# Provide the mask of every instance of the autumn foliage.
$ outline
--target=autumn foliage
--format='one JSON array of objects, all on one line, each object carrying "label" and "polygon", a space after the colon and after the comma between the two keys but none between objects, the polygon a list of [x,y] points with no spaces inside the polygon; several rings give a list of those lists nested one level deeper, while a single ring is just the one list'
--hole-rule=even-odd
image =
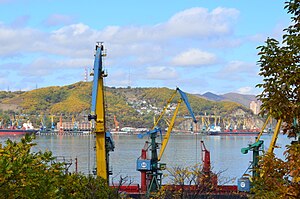
[{"label": "autumn foliage", "polygon": [[272,38],[268,38],[263,46],[258,46],[260,58],[258,62],[261,68],[259,73],[263,78],[263,83],[256,86],[263,88],[263,92],[258,96],[262,102],[262,113],[267,112],[271,114],[274,119],[282,119],[283,123],[281,130],[290,137],[294,137],[298,140],[291,143],[287,148],[284,154],[285,160],[278,159],[274,154],[268,153],[261,157],[259,163],[259,168],[257,168],[258,177],[254,178],[252,192],[254,198],[300,198],[300,136],[300,127],[299,123],[300,115],[300,42],[300,2],[297,0],[286,1],[285,9],[291,16],[291,25],[283,31],[287,32],[283,37],[282,43]]},{"label": "autumn foliage", "polygon": [[3,199],[26,198],[30,199],[47,198],[113,198],[119,198],[117,190],[110,188],[105,180],[101,178],[92,176],[86,176],[82,174],[70,173],[65,173],[63,163],[54,162],[54,158],[50,151],[42,152],[31,152],[32,148],[35,144],[33,142],[34,138],[27,135],[18,142],[14,141],[8,139],[4,145],[0,144],[0,198]]}]

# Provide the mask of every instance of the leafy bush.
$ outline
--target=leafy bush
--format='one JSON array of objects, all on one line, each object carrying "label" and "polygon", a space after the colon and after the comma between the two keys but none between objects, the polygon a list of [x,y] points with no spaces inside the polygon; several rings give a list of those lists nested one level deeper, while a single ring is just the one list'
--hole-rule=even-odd
[{"label": "leafy bush", "polygon": [[119,198],[118,192],[114,189],[110,188],[105,180],[99,177],[87,176],[75,173],[69,174],[64,172],[64,167],[63,163],[59,163],[53,162],[54,158],[51,151],[41,152],[30,152],[31,147],[35,145],[32,141],[35,140],[33,136],[25,135],[20,142],[12,141],[9,138],[4,145],[0,144],[0,198],[26,198],[30,199],[41,198],[108,198]]}]

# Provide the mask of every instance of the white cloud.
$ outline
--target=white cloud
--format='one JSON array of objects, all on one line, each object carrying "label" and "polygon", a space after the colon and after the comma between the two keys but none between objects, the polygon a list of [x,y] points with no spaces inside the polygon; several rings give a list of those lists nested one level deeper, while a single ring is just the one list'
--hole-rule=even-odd
[{"label": "white cloud", "polygon": [[114,73],[109,73],[108,75],[109,79],[108,77],[106,80],[109,84],[114,86],[117,87],[126,87],[131,85],[135,80],[135,78],[130,78],[130,74],[123,71],[117,71]]},{"label": "white cloud", "polygon": [[266,36],[262,34],[254,34],[256,35],[252,35],[247,38],[248,40],[254,42],[258,42],[263,43],[263,42],[266,38]]},{"label": "white cloud", "polygon": [[[128,48],[134,45],[144,46],[144,52],[149,45],[166,47],[165,44],[172,45],[168,43],[178,37],[187,38],[198,37],[203,37],[226,34],[232,30],[233,26],[232,22],[238,14],[238,10],[230,9],[218,8],[210,12],[202,8],[191,8],[175,14],[169,21],[152,26],[132,26],[126,27],[108,26],[102,30],[91,29],[87,24],[80,23],[68,25],[51,32],[47,32],[42,30],[27,27],[23,28],[13,29],[8,26],[0,25],[0,44],[2,48],[0,50],[0,56],[16,56],[20,54],[33,53],[49,53],[54,55],[58,55],[72,57],[85,56],[89,56],[90,48],[94,45],[96,41],[104,41],[119,48],[125,55]],[[68,24],[72,22],[72,17],[58,14],[54,14],[44,21],[50,25],[57,25],[57,23]],[[129,53],[139,53],[142,48],[136,48],[135,52],[133,48]],[[22,21],[26,21],[29,19],[25,17]]]},{"label": "white cloud", "polygon": [[[137,75],[130,81],[141,82],[146,80],[152,80],[160,83],[177,82],[184,84],[184,80],[179,79],[182,75],[181,68],[171,66],[194,67],[207,67],[219,61],[216,55],[221,48],[230,51],[232,47],[236,47],[240,45],[243,40],[236,39],[232,36],[236,19],[239,15],[239,11],[235,9],[217,8],[211,11],[199,7],[189,9],[176,13],[168,20],[152,26],[108,26],[102,29],[96,29],[82,23],[70,24],[73,20],[72,17],[61,15],[53,15],[44,21],[53,26],[64,24],[68,24],[60,28],[50,31],[27,27],[12,28],[11,26],[6,26],[0,23],[0,58],[6,58],[0,60],[0,66],[11,62],[20,62],[22,65],[14,69],[16,74],[30,77],[43,76],[45,80],[51,74],[53,79],[58,76],[60,70],[70,70],[93,65],[95,43],[103,40],[108,52],[107,61],[110,65],[106,68],[113,68],[115,73],[109,73],[110,81],[115,85],[128,85],[128,78],[123,76],[127,73],[130,66],[133,73]],[[247,64],[234,61],[224,67],[223,72],[248,74]],[[199,86],[199,77],[193,77],[195,82],[193,84]],[[190,84],[190,80],[186,80],[186,85]],[[24,18],[24,25],[27,20]],[[208,73],[213,71],[206,71]]]},{"label": "white cloud", "polygon": [[250,79],[254,76],[257,76],[257,66],[252,63],[248,63],[243,61],[235,60],[231,61],[229,61],[218,73],[218,77],[220,78],[229,80],[234,81],[246,81]]},{"label": "white cloud", "polygon": [[233,25],[235,21],[239,14],[239,11],[235,9],[221,8],[217,8],[208,13],[208,9],[197,7],[195,8],[188,9],[178,13],[171,18],[166,25],[166,30],[175,35],[182,36],[206,37],[210,37],[218,35],[223,35],[232,32]]},{"label": "white cloud", "polygon": [[241,87],[243,88],[239,88],[237,91],[238,93],[243,94],[253,94],[253,92],[254,88],[250,87]]},{"label": "white cloud", "polygon": [[243,43],[242,39],[238,38],[222,37],[217,37],[212,40],[209,41],[209,45],[211,48],[220,49],[228,49],[235,48],[241,46]]},{"label": "white cloud", "polygon": [[98,33],[85,24],[79,23],[80,24],[75,24],[67,26],[51,32],[48,37],[51,42],[52,45],[50,49],[45,48],[44,50],[50,51],[51,53],[59,55],[67,56],[71,57],[86,56],[87,49],[89,49],[90,52],[90,48],[96,44],[94,43],[100,39],[98,38],[97,37]]},{"label": "white cloud", "polygon": [[231,73],[236,72],[243,72],[247,73],[255,71],[254,70],[255,66],[252,65],[254,64],[247,63],[242,61],[236,60],[232,60],[234,61],[230,61],[223,69],[223,72]]},{"label": "white cloud", "polygon": [[170,79],[174,79],[178,78],[178,75],[174,68],[166,67],[162,66],[160,67],[147,67],[146,70],[146,74],[144,74],[145,76],[143,78],[151,79],[164,80]]},{"label": "white cloud", "polygon": [[66,26],[55,31],[53,31],[53,35],[56,36],[62,35],[65,36],[80,36],[78,35],[84,36],[89,33],[91,33],[90,28],[90,27],[84,24],[80,23],[79,24],[75,24],[67,26]]},{"label": "white cloud", "polygon": [[23,68],[20,72],[20,74],[28,76],[42,76],[57,73],[57,75],[61,71],[70,69],[83,68],[86,66],[90,65],[93,61],[92,59],[76,58],[70,59],[63,59],[42,57],[42,58],[35,59],[33,62],[23,67]]},{"label": "white cloud", "polygon": [[153,26],[131,26],[123,27],[113,26],[109,26],[99,33],[104,39],[113,41],[114,43],[129,44],[139,42],[158,42],[162,41],[171,40],[178,37],[185,38],[201,38],[217,36],[229,34],[233,31],[234,24],[237,17],[239,13],[236,9],[218,8],[215,9],[210,12],[206,9],[198,7],[194,8],[191,8],[178,13],[171,17],[168,21],[157,24]]},{"label": "white cloud", "polygon": [[199,66],[213,64],[215,63],[217,59],[215,55],[211,53],[205,52],[198,49],[191,49],[178,55],[173,58],[172,63],[173,65],[180,66]]},{"label": "white cloud", "polygon": [[87,25],[81,24],[76,24],[64,27],[55,31],[49,33],[40,31],[40,30],[28,28],[20,28],[16,29],[5,26],[0,24],[0,57],[15,57],[20,54],[30,56],[31,53],[41,53],[73,57],[84,56],[88,56],[87,51],[91,52],[90,51],[90,47],[94,46],[97,36],[96,31],[90,29]]},{"label": "white cloud", "polygon": [[28,28],[19,28],[17,29],[5,26],[0,24],[0,57],[8,57],[12,56],[13,57],[17,55],[29,53],[33,48],[35,42],[41,40],[39,39],[43,37],[43,34],[39,31],[34,29]]}]

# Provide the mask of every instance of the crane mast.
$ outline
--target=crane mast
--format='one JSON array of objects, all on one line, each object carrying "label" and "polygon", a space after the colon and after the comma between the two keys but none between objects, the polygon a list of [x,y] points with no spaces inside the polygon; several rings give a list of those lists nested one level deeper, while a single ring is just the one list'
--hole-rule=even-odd
[{"label": "crane mast", "polygon": [[[137,170],[141,172],[141,190],[146,191],[148,196],[152,192],[159,190],[161,186],[162,178],[162,174],[161,170],[163,170],[166,168],[166,164],[160,162],[162,156],[168,143],[170,136],[172,130],[178,113],[179,108],[181,103],[184,102],[192,118],[194,123],[197,123],[197,121],[192,110],[187,97],[185,93],[178,88],[177,87],[175,91],[172,95],[163,109],[159,117],[154,123],[153,129],[149,131],[144,134],[139,134],[138,137],[141,138],[146,135],[150,135],[149,136],[151,140],[149,148],[147,143],[142,150],[142,154],[137,161]],[[157,126],[159,122],[162,118],[173,99],[178,91],[180,95],[180,99],[178,100],[177,105],[172,118],[168,125],[168,129],[163,139],[161,144],[161,148],[158,155],[158,144],[155,139],[160,135],[162,138],[162,133],[161,129]],[[147,153],[148,147],[151,151],[151,159],[147,159]]]},{"label": "crane mast", "polygon": [[[256,138],[255,142],[247,147],[241,149],[242,154],[247,154],[249,150],[253,152],[252,159],[253,159],[251,165],[250,164],[252,171],[252,178],[244,174],[239,180],[238,178],[238,190],[241,191],[249,192],[251,186],[250,181],[251,181],[253,177],[258,177],[264,174],[261,174],[257,173],[256,169],[254,169],[258,167],[259,156],[259,152],[263,150],[261,148],[264,142],[264,141],[260,139],[268,123],[272,120],[271,118],[271,114],[269,114],[259,134]],[[278,136],[279,133],[282,120],[280,117],[277,122],[276,127],[271,140],[269,148],[267,152],[271,154],[275,151],[274,150]],[[245,174],[247,171],[250,167],[246,170]]]},{"label": "crane mast", "polygon": [[96,46],[96,51],[93,70],[94,74],[92,96],[91,115],[90,113],[87,120],[92,121],[93,132],[95,133],[96,141],[96,175],[99,176],[108,181],[109,176],[111,173],[109,170],[109,151],[113,151],[114,145],[110,133],[106,132],[105,108],[104,93],[104,88],[103,79],[107,76],[104,72],[102,65],[102,58],[105,56],[103,44],[99,41]]}]

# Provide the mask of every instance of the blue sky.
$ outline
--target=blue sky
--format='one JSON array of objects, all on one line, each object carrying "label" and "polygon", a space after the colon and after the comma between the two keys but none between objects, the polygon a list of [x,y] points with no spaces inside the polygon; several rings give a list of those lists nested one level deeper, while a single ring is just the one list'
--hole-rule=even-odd
[{"label": "blue sky", "polygon": [[284,9],[284,1],[264,0],[183,0],[146,1],[138,0],[116,1],[32,0],[0,0],[0,90],[29,90],[42,87],[68,85],[85,79],[84,72],[92,69],[94,58],[94,49],[97,41],[103,41],[107,52],[107,56],[104,61],[104,66],[109,76],[105,80],[106,86],[125,87],[167,87],[172,89],[178,87],[189,93],[202,94],[209,91],[218,94],[233,92],[245,94],[259,94],[261,91],[254,87],[263,80],[258,74],[260,68],[256,64],[259,58],[256,47],[263,45],[268,36],[280,40],[290,22],[290,17]]}]

